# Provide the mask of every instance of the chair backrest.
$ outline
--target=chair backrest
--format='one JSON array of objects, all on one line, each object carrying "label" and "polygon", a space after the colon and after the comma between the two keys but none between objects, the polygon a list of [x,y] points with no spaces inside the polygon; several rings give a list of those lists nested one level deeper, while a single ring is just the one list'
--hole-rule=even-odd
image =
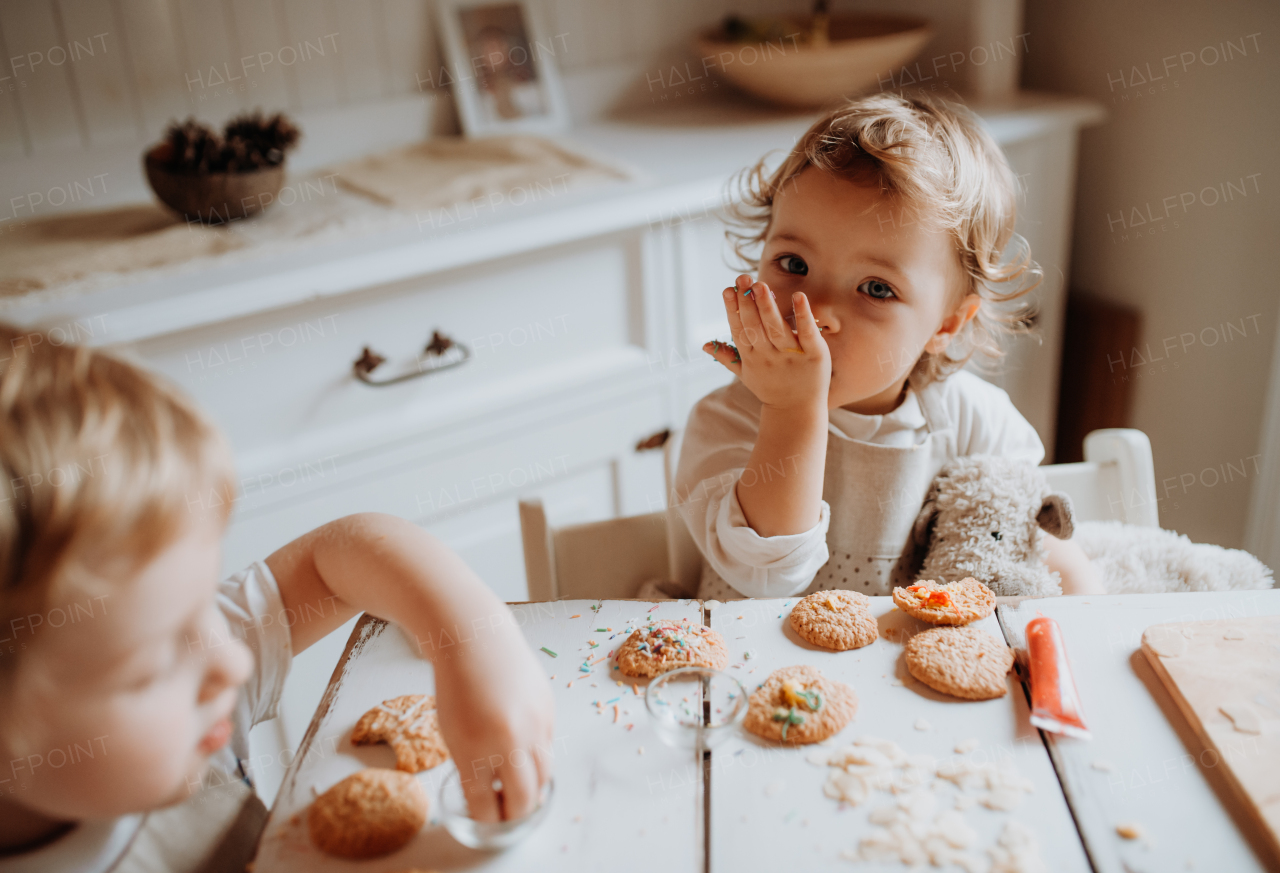
[{"label": "chair backrest", "polygon": [[[701,570],[701,555],[679,516],[672,510],[554,528],[550,526],[540,499],[519,500],[519,509],[529,595],[530,600],[632,598],[642,583],[651,580],[674,580],[677,590],[695,593]],[[672,430],[663,446],[666,493],[671,495],[680,443],[680,432]]]},{"label": "chair backrest", "polygon": [[1080,463],[1049,465],[1042,468],[1050,487],[1070,496],[1076,521],[1115,520],[1137,525],[1159,527],[1155,488],[1153,460],[1149,439],[1141,430],[1113,428],[1094,431],[1087,435],[1084,442],[1085,461]]},{"label": "chair backrest", "polygon": [[[530,600],[632,598],[641,584],[650,579],[674,580],[681,592],[696,592],[702,558],[680,517],[672,510],[555,528],[550,527],[540,500],[520,500],[519,509]],[[1150,442],[1143,432],[1132,429],[1108,429],[1091,432],[1083,443],[1086,462],[1046,466],[1042,469],[1051,487],[1070,496],[1076,521],[1113,519],[1137,525],[1158,526],[1154,473]],[[668,496],[672,491],[679,440],[675,433],[663,447]]]}]

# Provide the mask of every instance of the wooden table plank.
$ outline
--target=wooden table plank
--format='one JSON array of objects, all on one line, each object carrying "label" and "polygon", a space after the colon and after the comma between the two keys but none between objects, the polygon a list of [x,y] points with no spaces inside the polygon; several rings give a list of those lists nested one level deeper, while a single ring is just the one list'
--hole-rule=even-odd
[{"label": "wooden table plank", "polygon": [[[775,669],[804,662],[852,686],[860,699],[856,719],[823,747],[847,746],[855,737],[870,736],[894,741],[910,754],[927,753],[940,761],[954,759],[1010,765],[1036,786],[1011,813],[976,807],[963,813],[979,837],[972,852],[987,863],[986,848],[992,846],[1007,820],[1014,819],[1033,831],[1043,860],[1056,873],[1090,869],[1039,732],[1029,725],[1026,698],[1015,677],[1009,676],[1010,693],[998,700],[971,702],[936,693],[909,677],[901,654],[909,636],[928,626],[894,609],[890,597],[872,598],[872,612],[878,619],[882,638],[868,647],[841,653],[811,647],[789,630],[789,608],[796,600],[727,602],[711,611],[711,626],[723,634],[730,648],[730,672],[741,680],[749,693]],[[822,793],[829,769],[806,761],[814,746],[790,750],[760,741],[744,732],[713,750],[710,772],[711,818],[711,871],[853,869],[840,851],[853,849],[875,829],[868,821],[868,811],[895,801],[889,793],[874,794],[865,804],[843,808]],[[1001,638],[1001,630],[994,615],[975,625]],[[904,866],[861,863],[856,869],[902,872]],[[981,743],[969,753],[955,754],[955,745],[973,738]],[[939,813],[957,792],[949,787],[939,791]]]},{"label": "wooden table plank", "polygon": [[[1142,632],[1152,624],[1280,614],[1280,591],[1254,591],[1052,598],[1025,602],[1016,607],[1001,606],[997,612],[1010,642],[1023,648],[1025,624],[1040,613],[1055,619],[1061,626],[1092,741],[1083,741],[1047,734],[1055,765],[1098,873],[1135,873],[1182,870],[1228,870],[1238,873],[1265,870],[1215,791],[1213,757],[1197,762],[1204,752],[1140,650]],[[1148,838],[1128,841],[1116,835],[1117,824],[1138,824]],[[1252,744],[1276,739],[1241,736],[1235,753],[1248,758]]]},{"label": "wooden table plank", "polygon": [[[652,870],[654,852],[661,852],[663,869],[701,872],[704,842],[702,778],[687,754],[664,746],[649,727],[642,700],[628,685],[618,686],[612,657],[594,665],[588,674],[578,671],[585,657],[600,658],[621,643],[625,627],[653,618],[702,620],[697,602],[563,601],[511,605],[530,646],[556,651],[557,657],[537,653],[552,681],[558,712],[554,747],[556,791],[547,820],[526,841],[502,854],[479,853],[459,846],[435,820],[439,783],[452,764],[447,763],[419,776],[432,801],[432,822],[408,847],[393,855],[359,865],[363,871],[392,871],[415,867],[438,870],[530,871]],[[305,813],[315,794],[365,766],[393,767],[395,758],[387,746],[353,747],[348,738],[358,718],[379,701],[405,693],[431,693],[434,687],[431,663],[417,655],[415,644],[396,627],[366,617],[357,626],[299,752],[289,769],[267,823],[257,858],[258,871],[351,871],[356,865],[319,854],[306,838]],[[612,705],[598,709],[592,701],[619,698],[619,721],[614,724]],[[614,634],[593,632],[604,627],[614,628]],[[438,657],[452,656],[440,647]]]}]

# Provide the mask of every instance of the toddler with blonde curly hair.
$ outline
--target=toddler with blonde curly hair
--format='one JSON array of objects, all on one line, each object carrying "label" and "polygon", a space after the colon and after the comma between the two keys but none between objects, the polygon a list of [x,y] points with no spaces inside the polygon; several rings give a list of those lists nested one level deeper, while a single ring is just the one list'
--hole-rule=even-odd
[{"label": "toddler with blonde curly hair", "polygon": [[[1040,272],[1014,228],[1019,184],[997,144],[967,108],[934,97],[887,93],[845,102],[812,125],[775,170],[762,161],[741,176],[741,195],[734,209],[736,249],[758,275],[742,275],[722,295],[734,343],[708,342],[703,348],[737,378],[697,403],[687,423],[676,479],[675,505],[705,557],[699,598],[784,597],[836,587],[885,596],[894,586],[911,584],[920,557],[910,532],[932,479],[946,462],[962,455],[995,454],[1041,463],[1045,451],[1036,433],[1001,389],[960,368],[976,353],[998,359],[1003,336],[1029,330],[1029,311],[1013,304],[1037,285]],[[1072,543],[1047,536],[1048,563],[1068,594],[1102,591],[1089,560]],[[1021,254],[1005,259],[1010,243],[1020,243]]]}]

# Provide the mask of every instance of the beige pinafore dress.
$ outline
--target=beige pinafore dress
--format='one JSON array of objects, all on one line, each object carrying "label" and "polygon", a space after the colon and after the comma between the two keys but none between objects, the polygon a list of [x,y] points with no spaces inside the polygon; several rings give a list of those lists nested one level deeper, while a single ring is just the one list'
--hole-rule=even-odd
[{"label": "beige pinafore dress", "polygon": [[[823,498],[830,506],[830,522],[826,538],[830,557],[801,596],[823,589],[849,589],[871,596],[892,594],[892,587],[910,585],[923,558],[911,541],[911,531],[932,482],[941,467],[957,455],[956,430],[940,400],[937,382],[916,392],[925,421],[927,437],[911,447],[886,446],[852,439],[829,423]],[[740,600],[744,596],[726,583],[704,559],[698,595],[699,599]]]}]

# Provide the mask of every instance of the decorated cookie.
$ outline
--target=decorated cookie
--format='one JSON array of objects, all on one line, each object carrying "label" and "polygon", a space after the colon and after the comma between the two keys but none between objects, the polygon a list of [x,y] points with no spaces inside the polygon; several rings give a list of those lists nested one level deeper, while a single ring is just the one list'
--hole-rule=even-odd
[{"label": "decorated cookie", "polygon": [[795,744],[817,743],[841,731],[854,716],[857,706],[857,698],[852,688],[840,682],[824,677],[817,668],[805,664],[775,670],[750,697],[748,711],[743,723],[745,729],[765,739]]},{"label": "decorated cookie", "polygon": [[352,859],[369,859],[392,853],[406,845],[421,829],[427,818],[428,798],[415,776],[399,771],[370,767],[340,781],[318,797],[308,810],[307,821],[311,840],[321,851],[334,856]]},{"label": "decorated cookie", "polygon": [[449,758],[449,753],[439,729],[438,714],[434,697],[426,695],[404,695],[383,702],[364,714],[353,730],[351,741],[356,745],[388,743],[396,755],[396,768],[407,773],[414,773],[435,767]]},{"label": "decorated cookie", "polygon": [[873,643],[878,637],[877,621],[869,612],[869,598],[862,594],[846,590],[822,590],[804,597],[793,608],[790,615],[790,625],[799,636],[811,644],[838,651],[856,649]]},{"label": "decorated cookie", "polygon": [[894,604],[900,609],[913,617],[932,624],[943,625],[963,625],[984,618],[992,613],[996,604],[996,597],[987,586],[971,577],[953,583],[939,584],[932,580],[925,580],[907,587],[894,587],[892,595]]},{"label": "decorated cookie", "polygon": [[619,649],[618,664],[623,675],[633,678],[650,678],[678,668],[695,666],[722,669],[727,665],[728,653],[723,637],[717,632],[705,626],[682,620],[655,620],[632,632]]},{"label": "decorated cookie", "polygon": [[981,700],[1002,697],[1007,691],[1006,675],[1014,661],[1014,653],[1003,641],[980,629],[963,627],[959,628],[935,628],[916,634],[905,645],[906,666],[912,676],[937,691],[964,699]]}]

